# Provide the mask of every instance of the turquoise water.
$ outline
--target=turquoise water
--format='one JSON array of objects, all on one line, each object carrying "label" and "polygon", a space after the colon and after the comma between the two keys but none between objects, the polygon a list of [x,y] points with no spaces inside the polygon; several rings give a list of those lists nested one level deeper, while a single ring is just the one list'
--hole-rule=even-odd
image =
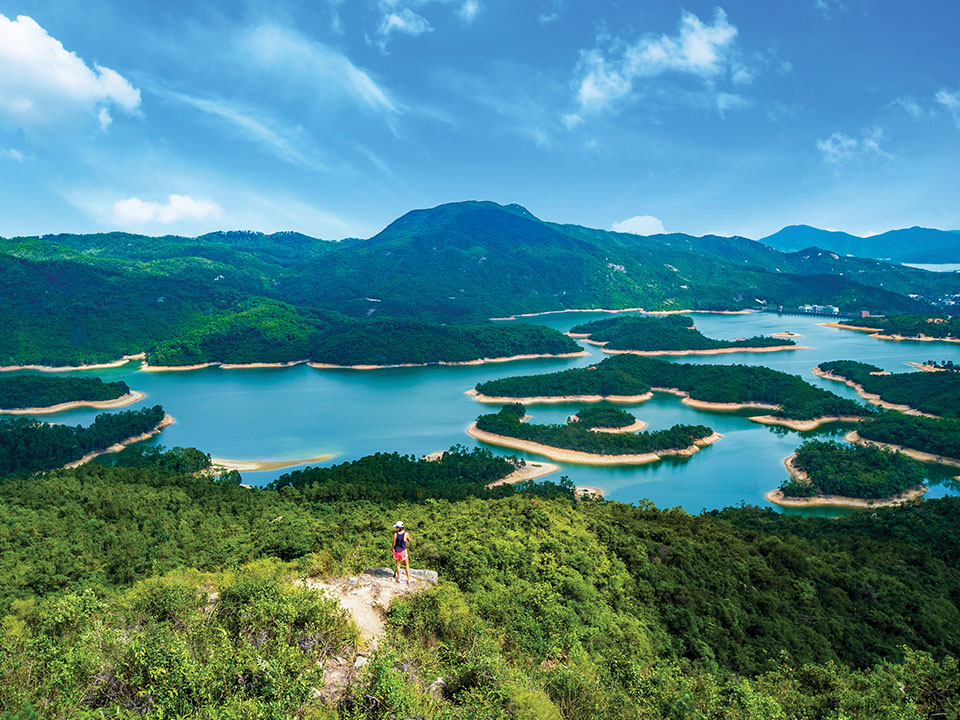
[{"label": "turquoise water", "polygon": [[[384,450],[421,455],[458,444],[470,447],[482,445],[464,432],[477,415],[491,410],[463,394],[479,382],[508,375],[541,373],[590,364],[608,356],[588,344],[589,357],[562,360],[546,359],[474,366],[382,369],[377,371],[319,370],[302,365],[290,368],[231,370],[213,368],[186,372],[146,373],[135,363],[109,370],[83,371],[109,380],[123,379],[133,389],[147,393],[147,398],[129,409],[160,403],[177,421],[151,443],[198,447],[216,457],[243,460],[292,459],[332,454],[329,465]],[[705,412],[687,407],[672,395],[657,394],[653,400],[627,408],[655,430],[679,423],[706,423],[725,436],[717,443],[690,457],[635,467],[607,467],[564,464],[554,479],[567,474],[576,484],[600,488],[608,499],[629,502],[651,500],[659,507],[680,506],[691,513],[743,503],[769,506],[763,495],[786,479],[783,462],[806,437],[839,437],[852,428],[840,425],[826,426],[806,434],[751,423],[744,412]],[[847,397],[857,397],[847,386],[815,377],[809,370],[824,360],[856,359],[896,372],[910,371],[904,362],[949,359],[960,364],[960,345],[934,342],[891,342],[869,338],[866,334],[818,326],[822,319],[761,314],[727,316],[694,314],[696,326],[708,336],[728,339],[784,331],[802,333],[797,342],[812,349],[773,353],[747,353],[679,358],[680,362],[760,364],[802,376],[805,380]],[[608,315],[600,313],[566,313],[529,319],[564,331],[576,324]],[[960,494],[947,469],[930,465],[931,490],[926,497]],[[580,404],[529,407],[534,422],[563,422]],[[73,424],[91,423],[97,411],[75,410],[43,418]],[[290,469],[243,473],[244,482],[261,486]],[[838,514],[836,509],[820,509],[803,514]],[[491,447],[498,454],[509,455],[514,451]],[[518,453],[531,460],[544,460],[533,455]]]}]

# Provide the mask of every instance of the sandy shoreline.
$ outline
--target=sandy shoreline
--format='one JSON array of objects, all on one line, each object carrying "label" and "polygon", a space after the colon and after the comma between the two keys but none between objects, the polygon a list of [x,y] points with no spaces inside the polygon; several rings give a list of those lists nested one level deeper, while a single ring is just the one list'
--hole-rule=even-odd
[{"label": "sandy shoreline", "polygon": [[905,364],[923,372],[943,372],[947,371],[947,368],[926,364],[909,361],[906,361]]},{"label": "sandy shoreline", "polygon": [[906,336],[895,334],[883,334],[883,329],[864,326],[849,325],[842,323],[820,323],[821,326],[869,332],[871,337],[882,340],[895,341],[940,342],[945,342],[960,343],[960,338],[950,337],[932,337],[924,335],[912,336]]},{"label": "sandy shoreline", "polygon": [[759,409],[776,410],[781,409],[779,405],[770,404],[755,402],[731,403],[723,403],[699,400],[691,398],[689,392],[681,390],[677,388],[659,387],[652,387],[651,391],[670,394],[680,397],[682,403],[696,409],[716,411],[731,411],[754,408]]},{"label": "sandy shoreline", "polygon": [[221,468],[227,470],[235,470],[243,472],[252,472],[279,469],[293,466],[322,461],[329,459],[334,456],[330,454],[308,458],[289,460],[236,460],[217,458],[211,458],[211,468]]},{"label": "sandy shoreline", "polygon": [[865,418],[857,416],[823,416],[808,420],[797,420],[769,415],[750,416],[748,419],[754,422],[767,425],[776,425],[803,432],[812,430],[824,424],[840,422],[841,423],[858,423]]},{"label": "sandy shoreline", "polygon": [[592,499],[596,498],[601,500],[605,497],[603,491],[598,488],[587,486],[575,486],[574,491],[574,495],[577,500]]},{"label": "sandy shoreline", "polygon": [[305,359],[303,360],[269,363],[260,362],[236,364],[237,363],[222,363],[219,365],[220,369],[248,369],[271,368],[279,368],[292,367],[298,365],[307,363],[309,361]]},{"label": "sandy shoreline", "polygon": [[823,371],[817,367],[810,370],[813,374],[821,378],[843,383],[855,390],[860,397],[870,403],[886,409],[896,410],[905,414],[935,418],[938,416],[925,413],[906,405],[892,403],[882,400],[880,396],[876,394],[867,392],[862,386],[846,378]]},{"label": "sandy shoreline", "polygon": [[125,355],[119,360],[96,364],[91,364],[76,366],[61,366],[27,365],[4,366],[0,367],[0,372],[7,372],[29,370],[52,373],[114,368],[122,366],[133,360],[142,360],[145,356],[143,352],[131,355]]},{"label": "sandy shoreline", "polygon": [[135,436],[131,436],[103,450],[93,452],[89,453],[78,460],[71,462],[63,466],[62,469],[71,469],[87,463],[99,456],[122,451],[126,446],[146,440],[161,432],[166,427],[174,423],[175,419],[167,413],[158,424],[150,431]]},{"label": "sandy shoreline", "polygon": [[[871,499],[854,498],[836,495],[826,495],[802,498],[785,496],[779,488],[765,494],[765,498],[770,502],[781,506],[790,507],[829,506],[867,508],[897,505],[922,498],[923,494],[929,489],[925,486],[919,486],[889,498]],[[783,461],[788,472],[795,478],[802,481],[809,480],[807,474],[794,466],[792,461],[796,454],[792,454]]]},{"label": "sandy shoreline", "polygon": [[489,321],[506,321],[524,318],[566,313],[603,313],[614,314],[632,312],[640,312],[651,315],[687,314],[691,313],[732,315],[749,314],[757,311],[748,309],[732,311],[693,310],[689,309],[648,311],[641,307],[615,309],[597,308],[581,308],[545,311],[532,313],[520,313],[502,317],[490,317]]},{"label": "sandy shoreline", "polygon": [[474,388],[465,392],[465,394],[472,397],[478,402],[490,404],[500,404],[504,405],[518,403],[526,405],[535,404],[584,403],[592,403],[604,401],[613,403],[632,404],[637,404],[647,401],[653,397],[651,392],[633,396],[607,396],[593,395],[571,396],[536,396],[524,398],[485,396],[478,393]]},{"label": "sandy shoreline", "polygon": [[506,476],[487,484],[487,487],[494,487],[502,485],[515,484],[541,478],[560,470],[559,466],[551,463],[535,462],[525,461],[525,466],[516,469]]},{"label": "sandy shoreline", "polygon": [[687,448],[640,454],[622,455],[604,455],[564,449],[486,432],[477,428],[476,423],[471,423],[466,432],[476,439],[496,445],[530,452],[564,462],[595,465],[644,464],[658,461],[667,456],[691,456],[702,448],[712,444],[721,438],[720,434],[716,433],[697,441]]},{"label": "sandy shoreline", "polygon": [[[650,357],[655,356],[715,355],[733,353],[754,353],[777,352],[792,350],[801,350],[812,349],[808,346],[792,345],[779,345],[764,347],[737,347],[696,350],[620,350],[601,347],[601,352],[612,355],[627,354]],[[583,342],[592,342],[587,339]]]},{"label": "sandy shoreline", "polygon": [[857,431],[852,431],[844,436],[845,441],[866,446],[874,446],[899,452],[905,455],[921,462],[939,464],[954,467],[960,467],[960,459],[947,457],[913,449],[904,446],[872,440],[861,437]]},{"label": "sandy shoreline", "polygon": [[150,365],[145,361],[141,363],[140,370],[147,372],[178,372],[202,369],[219,365],[219,363],[213,362],[202,363],[190,365],[174,366]]},{"label": "sandy shoreline", "polygon": [[860,326],[843,323],[818,323],[819,326],[853,330],[868,332],[879,332],[883,329],[864,326]]},{"label": "sandy shoreline", "polygon": [[626,427],[615,428],[593,427],[588,429],[593,432],[613,434],[633,433],[643,431],[649,424],[641,420],[638,419]]},{"label": "sandy shoreline", "polygon": [[33,415],[52,414],[76,408],[113,409],[127,406],[145,398],[147,394],[137,391],[132,391],[124,395],[111,400],[93,401],[72,401],[44,407],[28,408],[0,409],[0,414],[19,415]]},{"label": "sandy shoreline", "polygon": [[772,333],[771,332],[770,337],[790,339],[794,338],[803,337],[802,334],[790,331],[782,331],[784,332]]},{"label": "sandy shoreline", "polygon": [[553,359],[560,359],[582,357],[590,355],[586,350],[576,352],[556,354],[524,354],[504,357],[490,358],[482,358],[466,361],[439,361],[424,363],[409,363],[382,365],[343,365],[313,362],[306,362],[309,367],[320,369],[374,370],[381,369],[438,366],[472,366],[493,363],[513,362],[514,361],[546,358]]}]

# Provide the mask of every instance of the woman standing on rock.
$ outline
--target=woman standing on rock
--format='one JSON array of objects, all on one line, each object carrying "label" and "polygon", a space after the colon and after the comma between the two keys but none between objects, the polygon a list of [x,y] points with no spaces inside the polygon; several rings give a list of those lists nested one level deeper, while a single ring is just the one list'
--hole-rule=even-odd
[{"label": "woman standing on rock", "polygon": [[404,562],[405,566],[408,586],[411,582],[407,544],[410,535],[404,531],[404,524],[401,520],[395,523],[395,531],[393,535],[392,549],[396,565],[396,569],[395,582],[400,583],[400,562]]}]

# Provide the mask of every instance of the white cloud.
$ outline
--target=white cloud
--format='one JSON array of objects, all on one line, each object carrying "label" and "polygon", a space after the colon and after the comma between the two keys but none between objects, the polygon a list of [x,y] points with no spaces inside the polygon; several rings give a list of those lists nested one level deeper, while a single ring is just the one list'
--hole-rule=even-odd
[{"label": "white cloud", "polygon": [[335,92],[343,94],[359,104],[374,110],[389,113],[399,113],[398,108],[383,89],[365,72],[357,67],[343,54],[321,43],[310,40],[294,30],[271,24],[257,26],[243,38],[240,44],[247,58],[263,68],[275,71],[288,83],[293,76],[316,91],[325,95]]},{"label": "white cloud", "polygon": [[0,147],[0,159],[9,159],[21,163],[24,161],[24,156],[22,152],[14,148],[5,149]]},{"label": "white cloud", "polygon": [[385,40],[393,33],[407,34],[415,37],[427,32],[431,32],[433,29],[429,22],[423,16],[419,15],[408,8],[398,8],[397,12],[389,12],[384,15],[378,32]]},{"label": "white cloud", "polygon": [[560,19],[563,8],[564,0],[551,0],[541,6],[540,14],[538,16],[538,22],[541,26],[545,26],[554,22]]},{"label": "white cloud", "polygon": [[221,207],[211,200],[198,200],[186,195],[170,194],[166,203],[149,202],[133,197],[115,202],[113,206],[113,220],[122,226],[135,225],[143,225],[155,223],[168,224],[186,220],[203,220],[221,217]]},{"label": "white cloud", "polygon": [[945,89],[940,89],[937,93],[935,97],[936,102],[944,107],[952,115],[954,120],[958,127],[960,127],[960,91],[952,92]]},{"label": "white cloud", "polygon": [[908,114],[915,118],[922,118],[927,114],[926,112],[915,99],[909,96],[901,97],[893,101],[892,105],[897,105],[904,109]]},{"label": "white cloud", "polygon": [[461,19],[468,24],[472,23],[480,11],[480,4],[478,0],[465,0],[461,6],[459,13]]},{"label": "white cloud", "polygon": [[567,129],[572,130],[579,126],[583,123],[583,117],[576,113],[569,113],[564,115],[560,118]]},{"label": "white cloud", "polygon": [[113,121],[112,117],[109,111],[106,107],[101,107],[98,113],[98,119],[101,131],[106,131],[112,123]]},{"label": "white cloud", "polygon": [[0,13],[0,114],[22,126],[46,124],[80,114],[90,114],[101,117],[100,112],[110,106],[118,108],[129,114],[136,113],[140,105],[140,91],[114,70],[95,64],[92,69],[75,53],[67,51],[59,41],[49,35],[38,23],[28,16],[19,16],[13,21]]},{"label": "white cloud", "polygon": [[835,132],[825,140],[817,140],[816,147],[821,153],[825,161],[832,164],[838,164],[861,160],[869,157],[890,159],[894,157],[881,146],[885,135],[880,127],[875,126],[862,132],[860,137],[852,137],[841,132]]},{"label": "white cloud", "polygon": [[665,233],[666,231],[661,220],[655,216],[645,215],[638,215],[612,224],[611,230],[615,232],[636,234],[645,236]]},{"label": "white cloud", "polygon": [[753,74],[736,58],[735,43],[738,32],[736,27],[730,24],[724,11],[717,7],[712,24],[705,24],[694,14],[687,12],[682,14],[676,35],[644,35],[633,43],[625,46],[615,44],[606,56],[599,48],[582,51],[577,68],[577,97],[581,113],[601,110],[633,92],[635,83],[640,80],[653,78],[670,73],[693,76],[711,84],[728,74],[734,83],[745,84],[753,80]]}]

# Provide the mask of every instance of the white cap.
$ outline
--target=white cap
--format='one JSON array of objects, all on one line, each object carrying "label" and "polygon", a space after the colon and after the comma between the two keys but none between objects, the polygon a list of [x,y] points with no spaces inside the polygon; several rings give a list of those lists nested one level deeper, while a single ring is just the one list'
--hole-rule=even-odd
[{"label": "white cap", "polygon": [[395,527],[398,528],[402,528],[404,527],[404,523],[402,521],[398,521],[395,523]]}]

